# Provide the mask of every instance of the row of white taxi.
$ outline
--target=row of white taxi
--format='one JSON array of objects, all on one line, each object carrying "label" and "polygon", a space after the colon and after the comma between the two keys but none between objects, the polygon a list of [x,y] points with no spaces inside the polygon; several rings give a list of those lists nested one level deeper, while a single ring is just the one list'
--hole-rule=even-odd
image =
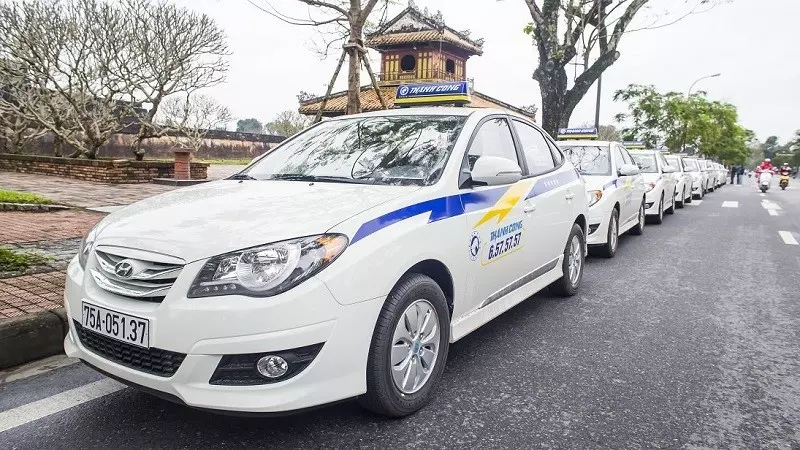
[{"label": "row of white taxi", "polygon": [[662,224],[665,214],[673,214],[694,199],[700,199],[727,183],[727,170],[719,163],[700,158],[653,150],[637,149],[642,143],[632,143],[627,146],[620,142],[569,139],[559,141],[559,145],[584,179],[588,190],[590,210],[587,241],[589,248],[599,255],[612,258],[616,253],[620,234],[627,233],[641,235],[646,221],[656,224]]},{"label": "row of white taxi", "polygon": [[88,233],[68,270],[64,300],[71,326],[65,341],[66,353],[111,377],[155,395],[196,408],[239,413],[283,414],[356,397],[369,410],[395,417],[411,414],[429,402],[445,367],[449,345],[546,287],[563,296],[575,295],[582,281],[587,244],[613,257],[620,232],[642,233],[646,214],[655,220],[723,183],[706,161],[645,151],[631,152],[617,142],[575,141],[559,144],[527,117],[493,109],[421,107],[344,116],[323,121],[295,135],[230,178],[157,195],[110,214]]}]

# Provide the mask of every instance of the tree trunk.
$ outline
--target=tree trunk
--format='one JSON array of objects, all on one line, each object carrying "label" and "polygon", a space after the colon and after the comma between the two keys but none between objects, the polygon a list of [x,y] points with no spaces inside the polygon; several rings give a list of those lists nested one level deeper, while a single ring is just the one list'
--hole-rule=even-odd
[{"label": "tree trunk", "polygon": [[543,67],[539,67],[534,74],[534,78],[539,82],[542,100],[542,128],[555,139],[559,128],[568,126],[568,123],[572,110],[566,112],[567,77],[565,69],[556,67],[548,71]]},{"label": "tree trunk", "polygon": [[63,155],[63,139],[59,136],[54,136],[53,143],[53,150],[54,156],[58,157],[62,157]]},{"label": "tree trunk", "polygon": [[346,114],[356,114],[361,112],[360,95],[360,57],[356,46],[352,46],[347,49],[349,62],[348,71],[348,88]]}]

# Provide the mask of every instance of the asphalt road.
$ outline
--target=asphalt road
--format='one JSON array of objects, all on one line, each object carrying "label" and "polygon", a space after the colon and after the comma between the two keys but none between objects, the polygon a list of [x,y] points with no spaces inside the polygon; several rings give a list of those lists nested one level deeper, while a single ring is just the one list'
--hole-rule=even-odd
[{"label": "asphalt road", "polygon": [[800,448],[800,246],[786,243],[800,240],[800,183],[785,191],[773,190],[762,197],[752,185],[728,186],[667,218],[663,225],[649,225],[641,237],[623,237],[616,259],[590,259],[580,295],[566,301],[539,294],[454,345],[435,400],[423,411],[403,420],[387,420],[365,412],[352,402],[282,419],[241,418],[213,415],[178,406],[130,389],[112,388],[110,393],[85,402],[70,389],[112,385],[80,363],[0,384],[0,429],[12,419],[3,411],[36,411],[39,406],[23,407],[43,398],[76,406],[32,421],[20,412],[19,425],[0,433],[0,448],[208,448],[212,447],[285,448],[462,448],[480,446],[491,448]]}]

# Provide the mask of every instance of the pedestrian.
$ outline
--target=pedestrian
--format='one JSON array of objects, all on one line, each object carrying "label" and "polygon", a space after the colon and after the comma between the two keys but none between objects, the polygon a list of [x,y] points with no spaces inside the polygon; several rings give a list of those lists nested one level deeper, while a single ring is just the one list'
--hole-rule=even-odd
[{"label": "pedestrian", "polygon": [[736,167],[737,166],[731,165],[729,168],[730,172],[730,176],[731,180],[730,183],[733,185],[735,182],[735,177],[738,171]]},{"label": "pedestrian", "polygon": [[742,165],[738,167],[737,172],[737,184],[740,185],[742,184],[742,179],[745,172],[744,166]]}]

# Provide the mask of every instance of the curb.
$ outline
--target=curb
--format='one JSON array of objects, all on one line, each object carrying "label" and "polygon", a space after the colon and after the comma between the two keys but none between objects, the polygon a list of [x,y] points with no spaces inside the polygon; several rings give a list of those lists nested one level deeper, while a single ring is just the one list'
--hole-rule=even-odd
[{"label": "curb", "polygon": [[14,211],[37,212],[51,212],[71,209],[69,208],[71,207],[62,205],[42,204],[9,203],[0,202],[0,211]]},{"label": "curb", "polygon": [[16,366],[57,354],[63,353],[63,341],[68,330],[66,312],[64,308],[59,308],[54,310],[41,312],[29,315],[0,320],[0,370]]}]

